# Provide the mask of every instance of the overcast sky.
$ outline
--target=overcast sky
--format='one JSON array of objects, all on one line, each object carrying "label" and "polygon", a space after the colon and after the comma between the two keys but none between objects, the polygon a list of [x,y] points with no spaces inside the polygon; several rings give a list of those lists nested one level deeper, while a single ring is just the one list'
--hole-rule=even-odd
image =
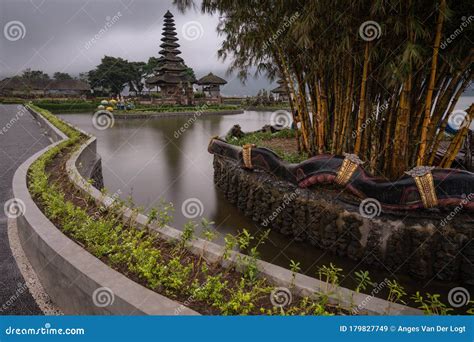
[{"label": "overcast sky", "polygon": [[211,71],[227,79],[230,83],[222,89],[225,95],[252,95],[261,88],[272,88],[267,79],[250,79],[244,87],[235,77],[225,75],[229,61],[224,62],[217,59],[217,51],[223,38],[218,36],[216,30],[219,18],[201,14],[200,11],[189,10],[186,14],[180,13],[170,0],[0,0],[0,74],[1,78],[17,74],[26,68],[39,69],[51,74],[57,71],[67,72],[73,75],[93,69],[104,55],[120,57],[133,61],[147,61],[150,56],[158,56],[164,14],[169,9],[174,15],[182,55],[187,65],[194,69],[198,78]]}]

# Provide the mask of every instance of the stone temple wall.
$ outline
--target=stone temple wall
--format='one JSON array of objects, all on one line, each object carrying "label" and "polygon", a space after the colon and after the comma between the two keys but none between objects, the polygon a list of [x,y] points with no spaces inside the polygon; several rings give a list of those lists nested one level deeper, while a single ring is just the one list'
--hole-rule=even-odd
[{"label": "stone temple wall", "polygon": [[338,255],[361,261],[366,264],[412,275],[418,278],[428,279],[435,277],[441,280],[462,282],[474,284],[474,224],[454,221],[441,225],[439,219],[435,220],[420,219],[415,223],[405,223],[401,220],[384,218],[382,215],[374,219],[365,218],[356,211],[349,211],[339,204],[330,201],[318,190],[301,189],[288,182],[280,180],[265,172],[256,170],[250,171],[240,168],[235,161],[214,154],[214,182],[230,202],[237,206],[243,214],[261,225],[280,232],[300,241],[307,241],[318,248],[326,250]]}]

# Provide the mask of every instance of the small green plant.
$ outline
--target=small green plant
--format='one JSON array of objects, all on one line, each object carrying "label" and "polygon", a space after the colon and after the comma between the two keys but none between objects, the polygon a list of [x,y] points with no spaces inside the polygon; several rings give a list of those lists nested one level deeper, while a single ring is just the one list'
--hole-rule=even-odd
[{"label": "small green plant", "polygon": [[389,289],[389,293],[387,297],[387,300],[394,303],[398,303],[406,304],[406,303],[402,298],[407,295],[403,287],[395,280],[389,281],[391,280],[387,280],[387,286]]},{"label": "small green plant", "polygon": [[223,260],[225,260],[229,259],[231,251],[237,246],[237,238],[231,234],[227,234],[224,238],[225,245],[224,246],[224,251],[222,257]]},{"label": "small green plant", "polygon": [[295,262],[294,260],[290,260],[290,269],[292,272],[292,279],[290,284],[290,288],[292,288],[295,286],[295,282],[296,274],[301,270],[300,263],[301,262]]},{"label": "small green plant", "polygon": [[214,222],[210,221],[209,222],[206,218],[202,218],[201,221],[201,225],[203,233],[204,238],[208,241],[211,241],[215,239],[216,235],[215,231],[213,230],[212,225],[214,225]]},{"label": "small green plant", "polygon": [[196,227],[196,225],[193,221],[189,221],[184,225],[184,229],[180,238],[179,248],[185,248],[187,244],[188,243],[193,239]]},{"label": "small green plant", "polygon": [[329,286],[332,285],[333,287],[338,285],[339,279],[343,270],[340,268],[338,268],[331,263],[330,263],[329,267],[325,265],[321,266],[318,270],[319,277],[320,279],[325,281],[326,283],[326,292],[329,292]]},{"label": "small green plant", "polygon": [[468,304],[472,305],[471,306],[466,312],[468,315],[474,315],[474,301],[470,300]]},{"label": "small green plant", "polygon": [[431,294],[427,293],[425,300],[418,290],[411,298],[415,303],[419,304],[419,308],[424,311],[425,315],[448,315],[454,309],[448,308],[445,304],[441,302],[439,294]]},{"label": "small green plant", "polygon": [[355,291],[359,293],[361,290],[364,291],[367,289],[367,286],[374,286],[374,283],[372,282],[368,271],[357,271],[354,273],[355,277],[358,282]]},{"label": "small green plant", "polygon": [[157,207],[158,215],[156,221],[160,227],[162,227],[169,224],[173,221],[173,218],[172,213],[174,212],[174,208],[173,204],[162,199],[159,204],[158,209]]},{"label": "small green plant", "polygon": [[254,240],[254,237],[245,229],[243,229],[242,232],[237,235],[237,240],[240,250],[244,251],[249,247],[252,240]]}]

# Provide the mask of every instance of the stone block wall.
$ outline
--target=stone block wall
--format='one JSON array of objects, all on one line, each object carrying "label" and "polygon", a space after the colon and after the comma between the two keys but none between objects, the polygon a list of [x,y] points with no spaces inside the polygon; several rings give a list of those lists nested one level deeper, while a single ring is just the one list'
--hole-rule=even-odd
[{"label": "stone block wall", "polygon": [[300,241],[307,241],[318,248],[330,251],[335,254],[357,260],[371,266],[384,267],[392,271],[401,271],[419,278],[429,279],[435,277],[442,280],[474,283],[474,225],[470,222],[453,221],[445,225],[441,225],[439,220],[420,219],[413,223],[407,223],[399,219],[388,218],[383,215],[373,219],[361,216],[358,211],[349,211],[335,201],[328,200],[328,196],[323,193],[325,189],[301,189],[290,183],[279,179],[263,171],[250,171],[240,168],[235,161],[214,154],[214,182],[228,200],[232,203],[245,215],[261,225],[280,232]]}]

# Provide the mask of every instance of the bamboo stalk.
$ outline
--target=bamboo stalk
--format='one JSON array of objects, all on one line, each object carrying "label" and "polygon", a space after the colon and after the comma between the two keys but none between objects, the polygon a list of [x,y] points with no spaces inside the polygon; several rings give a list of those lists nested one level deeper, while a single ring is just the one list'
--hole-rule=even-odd
[{"label": "bamboo stalk", "polygon": [[436,27],[436,32],[435,36],[432,60],[430,78],[427,93],[425,104],[425,111],[422,125],[421,134],[421,138],[420,145],[418,153],[417,165],[423,165],[425,158],[427,142],[428,130],[430,123],[431,116],[432,98],[436,77],[437,63],[439,48],[440,46],[442,29],[443,25],[444,13],[446,9],[446,0],[440,0],[440,4],[438,17]]},{"label": "bamboo stalk", "polygon": [[360,98],[359,107],[359,113],[357,122],[357,126],[356,139],[354,149],[354,154],[359,154],[361,146],[362,139],[361,134],[362,136],[362,125],[365,119],[365,114],[366,90],[366,86],[368,74],[369,58],[369,42],[366,42],[365,46],[364,59],[362,79],[361,86]]},{"label": "bamboo stalk", "polygon": [[440,144],[441,140],[444,135],[445,130],[449,119],[450,114],[453,110],[459,98],[466,88],[470,81],[466,79],[459,89],[458,89],[450,106],[443,120],[437,133],[433,144],[428,162],[428,165],[432,165]]},{"label": "bamboo stalk", "polygon": [[451,143],[441,163],[441,167],[446,168],[450,168],[453,161],[454,161],[462,146],[463,142],[467,135],[474,113],[474,104],[471,104],[463,121],[462,126]]}]

